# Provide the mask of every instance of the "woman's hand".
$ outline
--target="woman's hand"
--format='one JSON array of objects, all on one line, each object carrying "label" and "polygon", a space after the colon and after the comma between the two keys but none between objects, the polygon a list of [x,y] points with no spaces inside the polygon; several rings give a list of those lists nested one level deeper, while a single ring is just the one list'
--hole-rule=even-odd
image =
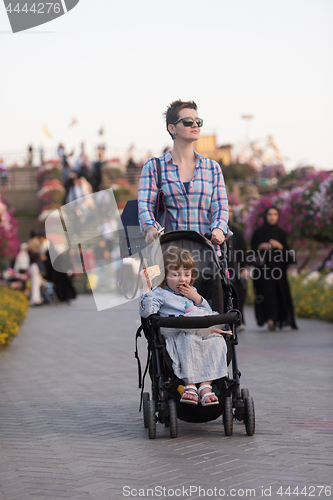
[{"label": "woman's hand", "polygon": [[271,250],[272,248],[271,244],[269,242],[265,242],[260,244],[259,245],[257,249],[258,251],[267,250]]},{"label": "woman's hand", "polygon": [[145,240],[147,244],[148,245],[149,245],[154,242],[157,236],[158,236],[158,232],[156,228],[154,226],[150,226],[145,232]]},{"label": "woman's hand", "polygon": [[212,232],[212,234],[211,241],[213,245],[220,245],[225,241],[225,237],[223,232],[222,230],[218,228],[214,228]]},{"label": "woman's hand", "polygon": [[195,289],[188,284],[184,284],[179,286],[179,290],[182,295],[191,300],[198,306],[202,303],[202,299],[201,295],[198,294]]},{"label": "woman's hand", "polygon": [[275,249],[283,250],[283,245],[278,241],[274,239],[270,239],[269,242],[271,246],[272,249],[277,248]]}]

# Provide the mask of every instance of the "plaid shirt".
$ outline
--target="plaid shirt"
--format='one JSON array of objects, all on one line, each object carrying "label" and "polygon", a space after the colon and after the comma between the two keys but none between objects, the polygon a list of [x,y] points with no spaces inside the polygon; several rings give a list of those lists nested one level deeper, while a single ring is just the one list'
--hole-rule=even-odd
[{"label": "plaid shirt", "polygon": [[[189,194],[187,194],[184,185],[180,179],[178,166],[173,161],[170,150],[164,155],[160,157],[163,190],[166,204],[170,217],[173,230],[194,230],[203,235],[207,232],[211,232],[215,228],[220,228],[225,235],[232,235],[227,226],[228,218],[228,203],[222,171],[218,163],[212,160],[203,157],[195,152],[196,160],[195,172],[189,186]],[[158,229],[162,228],[154,218],[157,195],[157,173],[154,158],[150,158],[145,164],[141,174],[138,191],[138,198],[139,220],[142,232],[149,226],[154,226]]]}]

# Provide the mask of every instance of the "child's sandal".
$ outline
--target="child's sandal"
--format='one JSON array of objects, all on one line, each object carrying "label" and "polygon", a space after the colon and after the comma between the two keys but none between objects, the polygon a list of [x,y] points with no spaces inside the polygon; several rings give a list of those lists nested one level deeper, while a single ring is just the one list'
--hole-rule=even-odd
[{"label": "child's sandal", "polygon": [[[184,387],[184,391],[182,396],[180,400],[181,403],[185,403],[195,405],[199,404],[198,403],[198,395],[197,388],[196,386],[191,384]],[[191,399],[183,397],[187,394],[190,394],[196,397],[194,398],[196,399]]]},{"label": "child's sandal", "polygon": [[215,393],[213,392],[209,392],[200,397],[200,391],[201,393],[202,389],[209,388],[211,391],[213,387],[207,384],[203,384],[205,385],[200,386],[198,390],[199,399],[202,406],[209,406],[219,404],[219,403],[218,399],[217,401],[205,402],[206,398],[214,395],[215,396],[217,397]]}]

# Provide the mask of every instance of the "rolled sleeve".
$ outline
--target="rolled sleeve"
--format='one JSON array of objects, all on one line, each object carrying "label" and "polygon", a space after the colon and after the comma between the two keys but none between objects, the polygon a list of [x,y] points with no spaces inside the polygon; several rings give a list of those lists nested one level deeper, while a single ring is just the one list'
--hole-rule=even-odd
[{"label": "rolled sleeve", "polygon": [[154,159],[152,158],[147,161],[145,165],[143,166],[138,188],[138,211],[140,228],[143,233],[149,226],[153,226],[160,230],[160,226],[156,220],[154,215],[158,190],[157,186],[156,169]]},{"label": "rolled sleeve", "polygon": [[228,236],[232,234],[228,226],[228,219],[229,215],[228,206],[228,201],[226,192],[225,187],[223,174],[219,165],[214,161],[214,186],[212,196],[211,209],[212,207],[212,219],[211,230],[218,228],[222,230],[225,236]]},{"label": "rolled sleeve", "polygon": [[198,306],[197,307],[206,311],[211,312],[212,312],[212,310],[206,299],[203,297],[202,296],[202,301],[200,305]]},{"label": "rolled sleeve", "polygon": [[139,313],[143,318],[147,318],[149,316],[158,312],[164,303],[164,299],[162,289],[156,288],[152,291],[150,291],[141,295],[139,299]]}]

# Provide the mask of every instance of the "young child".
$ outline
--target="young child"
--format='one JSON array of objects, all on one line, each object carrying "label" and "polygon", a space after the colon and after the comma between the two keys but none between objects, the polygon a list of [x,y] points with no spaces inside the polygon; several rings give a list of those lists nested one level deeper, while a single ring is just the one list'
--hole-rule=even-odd
[{"label": "young child", "polygon": [[[218,399],[211,386],[212,380],[218,379],[227,375],[227,365],[226,360],[227,346],[219,328],[211,327],[211,334],[203,337],[183,331],[171,336],[166,336],[164,331],[160,332],[166,337],[166,348],[173,362],[173,369],[176,376],[186,382],[183,395],[180,401],[184,403],[198,405],[198,395],[202,406],[208,406],[218,404]],[[164,279],[160,285],[152,289],[152,280],[155,276],[154,271],[149,269],[141,271],[143,286],[140,299],[140,315],[145,318],[158,312],[162,316],[183,315],[190,299],[199,310],[205,310],[208,314],[213,312],[207,301],[199,295],[193,284],[194,280],[195,264],[189,251],[175,247],[170,247],[163,255],[165,274]]]}]

